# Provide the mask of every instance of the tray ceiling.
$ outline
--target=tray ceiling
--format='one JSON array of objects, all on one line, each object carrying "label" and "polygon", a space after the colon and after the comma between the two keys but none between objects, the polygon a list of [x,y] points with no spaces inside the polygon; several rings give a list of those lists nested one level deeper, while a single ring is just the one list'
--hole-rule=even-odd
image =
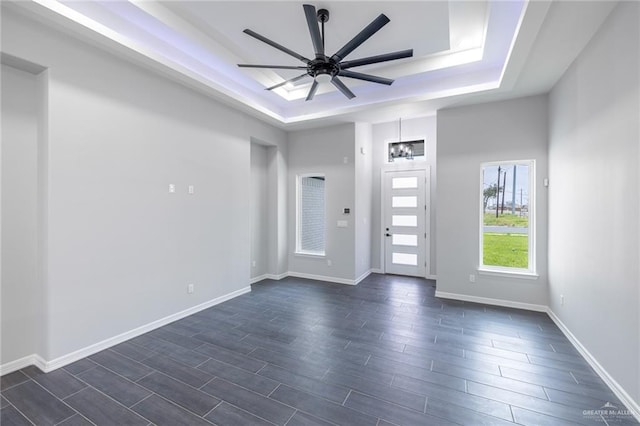
[{"label": "tray ceiling", "polygon": [[314,100],[305,102],[311,81],[310,77],[272,91],[264,89],[300,74],[300,71],[238,68],[236,63],[303,65],[297,60],[243,33],[244,28],[251,29],[307,57],[313,57],[313,48],[300,1],[77,1],[35,0],[39,14],[53,14],[77,30],[93,33],[91,38],[106,38],[121,49],[133,52],[158,68],[191,85],[277,123],[284,124],[355,115],[359,112],[436,100],[452,96],[499,88],[515,40],[528,5],[524,0],[504,1],[393,1],[355,2],[335,1],[312,3],[317,8],[327,8],[332,16],[325,26],[326,50],[331,55],[382,12],[392,21],[349,55],[347,60],[412,48],[415,57],[360,68],[356,70],[394,79],[392,87],[346,78],[342,79],[357,97],[349,101],[330,84],[321,84]]}]

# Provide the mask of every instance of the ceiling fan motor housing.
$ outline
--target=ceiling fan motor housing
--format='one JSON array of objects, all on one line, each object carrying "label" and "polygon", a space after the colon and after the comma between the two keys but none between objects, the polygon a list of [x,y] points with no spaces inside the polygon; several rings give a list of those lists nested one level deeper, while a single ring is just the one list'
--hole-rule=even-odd
[{"label": "ceiling fan motor housing", "polygon": [[330,77],[327,81],[329,81],[334,77],[340,72],[340,67],[338,63],[334,60],[328,57],[323,55],[322,57],[316,59],[309,62],[308,67],[308,74],[312,77],[317,79],[318,76],[326,75]]}]

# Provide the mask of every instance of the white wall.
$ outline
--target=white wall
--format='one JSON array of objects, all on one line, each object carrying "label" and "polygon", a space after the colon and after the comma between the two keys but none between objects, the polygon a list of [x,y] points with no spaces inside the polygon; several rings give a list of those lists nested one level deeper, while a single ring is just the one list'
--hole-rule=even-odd
[{"label": "white wall", "polygon": [[355,278],[358,279],[367,275],[371,269],[372,225],[373,207],[373,179],[372,126],[367,123],[355,123],[355,151],[354,155],[355,165],[355,210],[352,215],[355,227]]},{"label": "white wall", "polygon": [[[437,156],[438,169],[437,242],[437,290],[442,292],[546,306],[548,301],[547,286],[547,191],[541,182],[547,175],[547,99],[545,95],[443,110],[437,116],[438,147]],[[536,250],[538,279],[534,280],[510,277],[479,275],[475,283],[469,281],[469,274],[477,274],[479,255],[479,238],[480,166],[482,162],[536,159]]]},{"label": "white wall", "polygon": [[437,140],[435,116],[424,117],[402,120],[402,140],[425,139],[425,161],[415,160],[411,162],[396,162],[388,165],[388,143],[397,142],[399,137],[399,121],[381,123],[373,125],[372,149],[373,173],[372,177],[373,191],[372,201],[373,205],[371,258],[372,268],[380,270],[384,268],[384,264],[382,260],[384,242],[383,235],[381,196],[381,171],[386,170],[392,170],[405,167],[429,168],[430,194],[430,204],[429,208],[431,221],[429,228],[430,238],[430,257],[427,270],[427,275],[436,275],[436,210],[437,202],[436,183],[437,179],[436,154]]},{"label": "white wall", "polygon": [[[154,74],[4,9],[2,17],[3,51],[49,68],[48,128],[43,138],[48,141],[48,183],[46,291],[46,346],[40,355],[50,361],[153,321],[247,287],[249,280],[250,250],[250,140],[252,136],[274,144],[286,144],[285,133]],[[190,295],[185,291],[188,283],[195,283],[195,293]],[[169,195],[168,184],[176,184],[177,192]],[[195,185],[195,194],[187,195],[187,185]]]},{"label": "white wall", "polygon": [[251,221],[251,270],[250,275],[252,279],[267,274],[268,268],[269,238],[269,210],[268,193],[270,185],[268,170],[268,147],[255,143],[251,143],[250,159],[251,165],[251,191],[250,195]]},{"label": "white wall", "polygon": [[[549,262],[550,308],[593,356],[636,402],[640,404],[640,298],[639,204],[640,178],[638,171],[640,134],[639,41],[640,4],[636,2],[622,2],[614,10],[588,45],[554,88],[550,96],[550,129],[549,162],[550,173]],[[560,295],[564,295],[564,306],[560,302]]]},{"label": "white wall", "polygon": [[0,365],[32,355],[41,349],[42,341],[41,331],[43,324],[43,289],[39,278],[38,229],[39,206],[38,199],[38,142],[39,112],[38,103],[40,99],[38,77],[30,73],[2,64],[1,73],[2,96],[1,111],[2,128],[1,197],[2,240],[1,265],[1,341]]},{"label": "white wall", "polygon": [[[297,131],[289,134],[288,159],[289,180],[288,185],[290,195],[288,212],[289,222],[289,271],[294,274],[353,281],[355,277],[355,237],[354,214],[343,215],[343,208],[350,208],[352,212],[356,206],[354,157],[355,149],[355,124],[346,124],[330,127]],[[296,176],[304,173],[320,173],[325,175],[326,207],[326,223],[325,256],[321,257],[295,254],[296,199]],[[348,228],[337,228],[337,220],[347,220]],[[333,265],[328,265],[328,259]]]}]

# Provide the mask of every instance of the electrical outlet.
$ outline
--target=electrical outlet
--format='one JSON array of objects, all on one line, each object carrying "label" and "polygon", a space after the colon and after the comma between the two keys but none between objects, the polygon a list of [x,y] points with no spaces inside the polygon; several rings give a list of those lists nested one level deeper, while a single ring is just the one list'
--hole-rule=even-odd
[{"label": "electrical outlet", "polygon": [[564,304],[564,295],[560,295],[560,298],[561,306],[565,305]]},{"label": "electrical outlet", "polygon": [[187,289],[187,293],[190,294],[194,293],[194,284],[188,284]]},{"label": "electrical outlet", "polygon": [[176,191],[176,189],[175,184],[169,184],[169,193],[175,193]]},{"label": "electrical outlet", "polygon": [[194,185],[189,185],[188,188],[188,194],[193,194],[195,193],[195,189]]},{"label": "electrical outlet", "polygon": [[255,268],[257,264],[255,260],[253,261],[252,262],[252,267],[254,267]]},{"label": "electrical outlet", "polygon": [[469,277],[469,282],[474,283],[476,282],[476,278],[475,274],[470,274]]},{"label": "electrical outlet", "polygon": [[331,267],[332,265],[332,261],[331,259],[327,259],[327,266]]}]

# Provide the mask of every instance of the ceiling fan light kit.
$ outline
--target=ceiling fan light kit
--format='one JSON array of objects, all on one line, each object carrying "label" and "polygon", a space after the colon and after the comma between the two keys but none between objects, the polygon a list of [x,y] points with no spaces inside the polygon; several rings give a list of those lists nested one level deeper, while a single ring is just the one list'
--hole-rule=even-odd
[{"label": "ceiling fan light kit", "polygon": [[381,14],[368,25],[349,42],[331,56],[325,55],[324,36],[324,24],[329,21],[329,11],[325,9],[316,10],[313,5],[305,4],[303,7],[315,53],[315,59],[309,59],[251,30],[245,28],[244,33],[277,49],[303,62],[306,66],[272,65],[238,64],[239,67],[253,68],[292,69],[304,70],[305,73],[265,89],[271,90],[302,79],[308,76],[314,79],[306,99],[308,101],[313,99],[318,88],[319,84],[331,82],[341,93],[349,99],[355,98],[355,94],[344,84],[340,77],[350,78],[387,85],[391,85],[394,80],[373,75],[350,71],[349,68],[395,60],[413,56],[413,49],[399,51],[347,61],[342,60],[390,21],[387,16]]}]

